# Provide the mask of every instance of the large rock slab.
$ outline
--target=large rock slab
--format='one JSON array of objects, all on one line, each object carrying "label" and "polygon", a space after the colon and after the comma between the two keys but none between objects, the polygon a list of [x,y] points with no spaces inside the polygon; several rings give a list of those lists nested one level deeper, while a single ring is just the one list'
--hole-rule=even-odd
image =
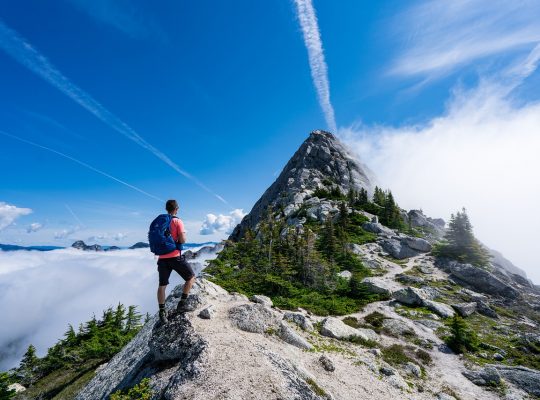
[{"label": "large rock slab", "polygon": [[519,297],[519,292],[511,286],[504,282],[488,271],[470,264],[463,264],[456,261],[443,258],[445,259],[438,259],[436,265],[442,268],[451,274],[450,277],[455,280],[462,282],[480,292],[497,296],[501,296],[513,299]]},{"label": "large rock slab", "polygon": [[412,336],[415,334],[414,330],[408,324],[403,321],[396,319],[387,318],[383,320],[382,325],[382,330],[391,336],[398,337],[403,336],[407,337],[408,336]]},{"label": "large rock slab", "polygon": [[501,382],[501,376],[496,368],[490,367],[485,368],[477,371],[473,371],[467,370],[462,373],[465,377],[475,384],[479,386],[498,386]]},{"label": "large rock slab", "polygon": [[367,277],[362,280],[362,282],[366,287],[369,292],[377,294],[380,294],[384,296],[391,296],[393,287],[391,283],[381,278],[373,277]]},{"label": "large rock slab", "polygon": [[403,259],[415,256],[421,253],[420,252],[411,248],[397,239],[392,238],[390,239],[384,239],[379,242],[380,246],[393,257],[397,259]]},{"label": "large rock slab", "polygon": [[307,331],[313,331],[314,327],[312,323],[304,314],[295,312],[285,312],[283,319],[292,322],[296,324],[304,330]]},{"label": "large rock slab", "polygon": [[386,235],[391,237],[391,236],[395,235],[395,232],[391,229],[377,222],[367,222],[363,224],[362,223],[362,228],[367,231],[370,232],[375,233],[379,235]]},{"label": "large rock slab", "polygon": [[273,306],[273,302],[272,301],[269,297],[262,295],[254,295],[249,299],[253,302],[262,304],[268,307],[272,307]]},{"label": "large rock slab", "polygon": [[460,316],[465,317],[472,315],[476,310],[477,306],[476,302],[470,302],[468,303],[463,303],[453,304],[451,305],[456,311]]},{"label": "large rock slab", "polygon": [[424,300],[423,305],[425,307],[432,311],[443,318],[449,318],[453,317],[455,313],[453,309],[449,306],[443,303],[438,302],[430,300]]},{"label": "large rock slab", "polygon": [[251,303],[247,304],[242,304],[232,308],[229,311],[229,316],[232,322],[240,329],[248,332],[259,333],[263,333],[272,328],[276,329],[279,325],[280,319],[274,311],[259,303]]},{"label": "large rock slab", "polygon": [[295,330],[282,321],[279,328],[278,333],[279,336],[283,341],[301,349],[312,350],[313,346],[304,338],[298,334]]},{"label": "large rock slab", "polygon": [[401,289],[392,293],[392,297],[399,302],[406,305],[413,306],[421,306],[424,304],[424,300],[428,300],[428,294],[421,289],[410,287],[406,287],[408,288]]},{"label": "large rock slab", "polygon": [[540,371],[535,370],[520,366],[516,366],[494,365],[493,367],[497,370],[504,379],[512,383],[529,394],[536,396],[540,396]]},{"label": "large rock slab", "polygon": [[428,252],[432,250],[432,247],[430,243],[426,240],[421,238],[413,237],[404,237],[406,238],[402,239],[402,243],[406,244],[409,248],[422,252]]},{"label": "large rock slab", "polygon": [[366,341],[375,341],[379,340],[379,336],[371,329],[356,329],[352,327],[347,325],[341,320],[337,318],[333,317],[327,317],[322,321],[321,330],[321,334],[325,336],[332,337],[338,339],[348,339],[351,337],[357,337],[362,339]]},{"label": "large rock slab", "polygon": [[155,324],[151,337],[148,343],[149,348],[154,360],[162,361],[167,360],[175,360],[198,357],[202,351],[206,349],[207,343],[201,336],[196,333],[186,314],[181,313],[172,316],[167,324]]}]

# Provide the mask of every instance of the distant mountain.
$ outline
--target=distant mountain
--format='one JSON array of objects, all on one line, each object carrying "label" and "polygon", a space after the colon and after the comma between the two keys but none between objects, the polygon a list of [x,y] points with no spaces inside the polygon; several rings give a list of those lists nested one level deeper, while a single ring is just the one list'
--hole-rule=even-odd
[{"label": "distant mountain", "polygon": [[[214,245],[218,243],[216,242],[205,242],[201,243],[184,243],[183,245],[183,249],[187,249],[197,247],[209,245]],[[142,242],[138,242],[128,248],[131,249],[148,248],[150,247],[148,243]]]},{"label": "distant mountain", "polygon": [[48,251],[60,249],[64,248],[65,247],[51,246],[24,246],[5,244],[0,244],[0,250],[5,251],[9,251],[26,250],[31,251],[29,250],[42,251]]}]

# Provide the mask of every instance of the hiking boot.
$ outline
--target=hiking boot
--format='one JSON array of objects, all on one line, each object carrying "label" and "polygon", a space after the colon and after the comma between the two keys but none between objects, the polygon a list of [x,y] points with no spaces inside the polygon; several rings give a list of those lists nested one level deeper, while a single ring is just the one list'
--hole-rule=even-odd
[{"label": "hiking boot", "polygon": [[167,314],[165,309],[160,309],[159,312],[159,318],[161,323],[166,324],[168,321]]},{"label": "hiking boot", "polygon": [[192,302],[188,301],[188,299],[181,299],[178,303],[176,310],[176,311],[180,313],[192,311],[196,308],[196,304],[195,304]]}]

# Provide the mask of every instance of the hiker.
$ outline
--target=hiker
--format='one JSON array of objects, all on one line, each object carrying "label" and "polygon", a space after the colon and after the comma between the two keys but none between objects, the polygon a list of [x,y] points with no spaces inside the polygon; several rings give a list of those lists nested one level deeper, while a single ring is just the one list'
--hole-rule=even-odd
[{"label": "hiker", "polygon": [[[159,275],[159,286],[157,292],[157,296],[159,307],[159,318],[162,323],[168,322],[167,315],[165,308],[165,292],[172,270],[176,271],[185,281],[181,298],[177,307],[178,312],[188,311],[187,302],[188,295],[195,280],[195,275],[191,267],[184,257],[181,253],[181,244],[186,242],[186,234],[183,223],[177,216],[179,206],[176,200],[168,200],[165,207],[168,214],[163,214],[157,217],[151,225],[149,235],[152,251],[159,256],[157,263],[157,268]],[[156,234],[159,229],[159,223],[169,225],[162,228],[165,232],[161,232],[162,238],[164,234],[166,240],[171,242],[165,248],[169,250],[173,248],[174,250],[164,253],[163,248],[152,248],[152,242],[151,234]]]}]

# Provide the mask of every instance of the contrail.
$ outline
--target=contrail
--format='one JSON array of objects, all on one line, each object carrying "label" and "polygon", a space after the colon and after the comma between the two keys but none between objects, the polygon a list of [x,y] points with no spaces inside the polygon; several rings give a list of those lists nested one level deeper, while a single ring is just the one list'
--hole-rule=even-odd
[{"label": "contrail", "polygon": [[305,45],[307,49],[312,78],[317,92],[319,102],[329,129],[336,134],[337,131],[334,110],[330,100],[330,92],[327,68],[324,56],[317,19],[311,0],[295,0],[298,16],[303,33]]},{"label": "contrail", "polygon": [[30,141],[16,136],[1,130],[0,129],[0,134],[10,137],[17,140],[31,145],[51,152],[61,156],[79,164],[91,170],[109,178],[128,187],[163,203],[165,201],[159,198],[140,189],[130,184],[104,172],[88,164],[63,153],[53,149]]},{"label": "contrail", "polygon": [[65,204],[66,209],[68,210],[81,227],[83,227],[85,226],[79,218],[74,212],[68,204]]},{"label": "contrail", "polygon": [[149,151],[176,171],[224,203],[228,205],[226,201],[193,176],[182,169],[167,156],[149,143],[134,130],[119,118],[109,111],[89,94],[73,83],[49,62],[47,58],[40,53],[27,41],[16,32],[7,26],[0,19],[0,47],[21,64],[42,78],[95,116],[107,125]]}]

